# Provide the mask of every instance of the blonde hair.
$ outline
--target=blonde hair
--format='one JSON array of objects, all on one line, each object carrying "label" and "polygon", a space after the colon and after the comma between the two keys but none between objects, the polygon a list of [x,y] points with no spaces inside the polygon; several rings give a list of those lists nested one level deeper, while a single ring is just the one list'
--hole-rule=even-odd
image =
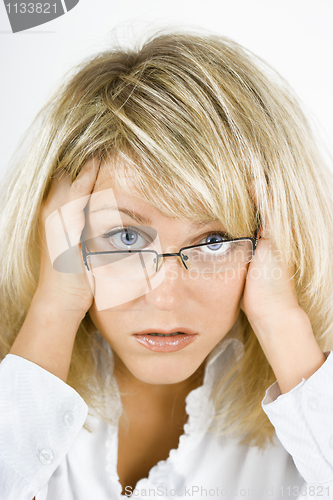
[{"label": "blonde hair", "polygon": [[[51,175],[64,168],[73,181],[85,162],[94,156],[116,169],[125,189],[130,181],[141,196],[168,216],[187,219],[219,219],[234,238],[254,234],[257,220],[249,186],[253,183],[261,204],[261,218],[264,225],[268,216],[273,226],[277,247],[288,263],[295,265],[295,280],[299,304],[309,316],[317,342],[323,351],[333,348],[332,258],[333,238],[333,177],[319,153],[309,125],[295,97],[286,82],[264,62],[230,39],[215,35],[168,31],[156,34],[138,48],[126,49],[117,48],[98,54],[79,65],[64,87],[43,108],[35,123],[35,137],[30,148],[12,171],[8,171],[2,188],[0,266],[1,321],[0,328],[0,357],[7,355],[22,325],[38,283],[39,261],[37,218],[41,203],[49,188]],[[240,436],[242,444],[264,446],[275,432],[261,408],[261,400],[275,376],[243,311],[238,318],[245,351],[216,387],[213,395],[216,406],[215,420],[219,434]],[[101,403],[99,395],[108,391],[105,374],[110,370],[110,348],[95,328],[87,313],[78,330],[67,381],[105,421],[112,419]]]}]

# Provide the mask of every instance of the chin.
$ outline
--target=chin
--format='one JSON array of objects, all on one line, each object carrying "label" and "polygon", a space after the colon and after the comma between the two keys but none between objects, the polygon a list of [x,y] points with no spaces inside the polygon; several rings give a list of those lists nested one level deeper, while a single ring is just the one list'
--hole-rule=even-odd
[{"label": "chin", "polygon": [[163,361],[151,363],[147,362],[133,365],[127,364],[127,368],[135,378],[146,384],[155,385],[177,384],[184,381],[193,375],[202,362],[202,359],[199,364],[187,365],[180,367],[178,363],[171,363],[164,359]]},{"label": "chin", "polygon": [[141,373],[135,375],[136,378],[142,382],[151,385],[169,385],[176,384],[182,382],[190,377],[193,373],[189,373],[186,377],[186,375],[182,377],[178,375],[175,374],[174,376],[167,375],[162,373],[157,374],[153,376],[150,376],[146,373],[139,374]]}]

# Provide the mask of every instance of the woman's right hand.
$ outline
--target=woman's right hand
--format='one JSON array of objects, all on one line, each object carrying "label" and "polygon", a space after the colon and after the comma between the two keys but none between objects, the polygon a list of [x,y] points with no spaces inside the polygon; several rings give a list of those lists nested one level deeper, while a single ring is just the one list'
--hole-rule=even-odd
[{"label": "woman's right hand", "polygon": [[[69,176],[66,171],[56,175],[52,180],[49,192],[42,204],[39,214],[38,221],[40,252],[40,267],[39,282],[22,327],[17,336],[10,350],[10,354],[18,355],[38,365],[66,382],[71,361],[73,347],[78,329],[93,301],[93,295],[88,276],[84,271],[79,242],[85,223],[85,216],[84,209],[94,188],[99,169],[99,162],[95,159],[87,162],[83,167],[76,180],[71,185]],[[56,271],[53,267],[49,253],[49,244],[54,255],[68,249],[66,237],[58,211],[60,207],[70,242],[77,251],[77,258],[83,272],[68,273]],[[53,223],[44,225],[49,216],[55,212]]]},{"label": "woman's right hand", "polygon": [[[42,203],[38,219],[40,255],[40,270],[38,287],[35,296],[49,299],[65,305],[67,309],[82,310],[83,317],[93,302],[93,294],[92,289],[93,283],[89,282],[92,278],[85,271],[81,252],[80,237],[85,224],[85,216],[84,209],[94,188],[99,169],[99,161],[93,158],[85,164],[74,182],[70,186],[70,175],[65,171],[58,172],[52,179],[49,193]],[[53,262],[57,251],[66,240],[63,223],[64,222],[71,244],[75,243],[71,250],[71,255],[67,259],[77,272],[62,272],[54,269],[51,261],[50,252],[54,254],[52,258]],[[57,210],[61,208],[62,221]]]}]

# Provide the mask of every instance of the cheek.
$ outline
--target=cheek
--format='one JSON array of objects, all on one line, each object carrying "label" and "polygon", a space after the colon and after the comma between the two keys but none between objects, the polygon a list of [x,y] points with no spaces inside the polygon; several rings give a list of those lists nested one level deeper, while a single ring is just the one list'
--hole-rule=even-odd
[{"label": "cheek", "polygon": [[238,317],[240,309],[239,304],[243,293],[246,280],[246,269],[242,268],[244,270],[234,272],[230,271],[223,273],[219,276],[215,274],[213,279],[202,284],[201,291],[200,316],[204,319],[203,323],[205,327],[211,334],[213,338],[219,340],[231,329]]},{"label": "cheek", "polygon": [[108,342],[112,344],[113,340],[119,338],[119,333],[129,328],[135,328],[138,319],[133,310],[135,310],[132,302],[130,302],[106,309],[102,310],[98,309],[95,301],[94,301],[88,312],[91,319],[97,329]]},{"label": "cheek", "polygon": [[113,311],[113,309],[98,311],[95,303],[95,301],[89,310],[89,315],[95,326],[99,331],[105,339],[106,338],[112,336],[112,332],[119,330],[119,326],[121,323],[121,311]]},{"label": "cheek", "polygon": [[212,336],[219,339],[222,333],[224,335],[228,332],[235,322],[239,314],[240,308],[239,304],[244,290],[246,274],[246,269],[242,269],[230,270],[223,273],[216,274],[210,279],[202,282],[200,293],[200,305],[198,308],[198,313],[206,329],[210,331]]},{"label": "cheek", "polygon": [[232,269],[228,271],[211,275],[203,275],[198,285],[197,290],[205,304],[218,304],[220,308],[224,304],[229,307],[233,304],[237,307],[242,296],[245,286],[247,267],[241,267],[243,268]]}]

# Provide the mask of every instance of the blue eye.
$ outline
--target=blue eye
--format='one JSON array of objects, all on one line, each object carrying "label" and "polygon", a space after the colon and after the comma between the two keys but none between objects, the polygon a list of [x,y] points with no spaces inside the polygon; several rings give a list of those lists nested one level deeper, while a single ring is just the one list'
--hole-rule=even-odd
[{"label": "blue eye", "polygon": [[119,227],[121,228],[116,228],[104,234],[102,238],[108,239],[110,243],[114,250],[130,250],[134,249],[139,250],[144,248],[148,246],[153,241],[152,237],[145,233],[140,231],[136,228],[126,227]]},{"label": "blue eye", "polygon": [[220,234],[213,234],[206,237],[206,243],[212,243],[208,248],[215,250],[219,249],[221,247],[221,243],[223,240]]},{"label": "blue eye", "polygon": [[216,250],[215,251],[220,249],[223,242],[233,239],[225,232],[223,231],[215,231],[217,232],[212,232],[205,236],[205,237],[199,242],[203,244],[206,243],[210,243],[210,245],[204,248],[207,248],[205,249]]},{"label": "blue eye", "polygon": [[121,240],[124,244],[129,245],[130,245],[136,242],[138,238],[138,234],[136,232],[129,230],[124,230],[121,234]]}]

